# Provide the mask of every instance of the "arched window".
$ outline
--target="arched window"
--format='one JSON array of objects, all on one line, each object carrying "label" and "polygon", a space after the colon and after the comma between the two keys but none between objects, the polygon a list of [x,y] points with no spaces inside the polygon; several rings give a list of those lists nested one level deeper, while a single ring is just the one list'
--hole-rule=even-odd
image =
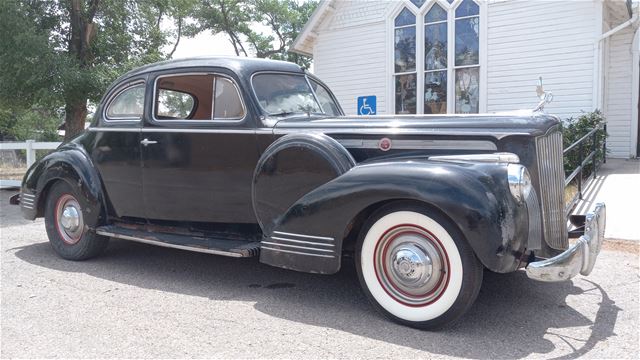
[{"label": "arched window", "polygon": [[458,6],[455,11],[455,104],[455,113],[477,113],[479,110],[479,50],[479,6],[472,0],[463,0]]},{"label": "arched window", "polygon": [[447,54],[448,50],[447,13],[441,6],[435,3],[427,13],[424,18],[424,52],[425,56],[424,63],[424,114],[440,114],[447,113],[447,71],[448,65]]},{"label": "arched window", "polygon": [[480,7],[475,0],[409,0],[394,20],[394,71],[393,84],[395,95],[395,113],[400,114],[424,113],[429,114],[456,113],[479,113],[480,95]]},{"label": "arched window", "polygon": [[405,7],[396,17],[394,21],[394,77],[395,99],[395,112],[398,114],[416,114],[416,87],[416,16]]}]

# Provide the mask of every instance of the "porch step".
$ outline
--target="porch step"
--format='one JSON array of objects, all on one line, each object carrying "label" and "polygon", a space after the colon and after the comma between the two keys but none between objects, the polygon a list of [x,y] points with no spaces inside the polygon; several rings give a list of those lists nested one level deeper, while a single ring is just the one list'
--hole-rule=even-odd
[{"label": "porch step", "polygon": [[260,242],[255,242],[196,236],[183,234],[172,234],[138,229],[134,229],[116,225],[108,225],[96,228],[96,233],[100,235],[154,245],[204,253],[233,257],[251,257],[259,255],[260,247]]}]

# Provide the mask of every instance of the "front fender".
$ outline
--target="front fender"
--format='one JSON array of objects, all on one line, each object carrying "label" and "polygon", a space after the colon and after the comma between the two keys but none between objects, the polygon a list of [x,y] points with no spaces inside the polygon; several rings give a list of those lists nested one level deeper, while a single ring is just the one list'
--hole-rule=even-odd
[{"label": "front fender", "polygon": [[86,209],[84,215],[88,224],[97,224],[100,216],[106,212],[99,211],[104,208],[104,201],[102,189],[102,183],[99,176],[94,167],[90,158],[81,144],[70,142],[63,145],[34,164],[26,173],[22,185],[22,193],[35,195],[35,202],[36,206],[32,209],[22,207],[23,216],[31,220],[44,215],[44,209],[48,188],[55,180],[62,180],[67,182],[84,196],[92,206]]},{"label": "front fender", "polygon": [[[261,252],[261,261],[274,265],[302,271],[331,273],[339,271],[342,245],[359,214],[365,210],[391,200],[411,200],[423,203],[441,212],[456,224],[482,263],[491,270],[501,272],[514,271],[517,267],[526,243],[528,226],[526,207],[515,202],[507,187],[507,164],[457,163],[422,160],[404,160],[363,164],[355,167],[339,177],[319,187],[302,197],[277,220],[276,238],[288,233],[294,239],[302,239],[300,235],[332,239],[335,247],[335,257],[306,257],[290,252],[284,255],[274,251]],[[266,241],[273,243],[274,234],[265,234]]]}]

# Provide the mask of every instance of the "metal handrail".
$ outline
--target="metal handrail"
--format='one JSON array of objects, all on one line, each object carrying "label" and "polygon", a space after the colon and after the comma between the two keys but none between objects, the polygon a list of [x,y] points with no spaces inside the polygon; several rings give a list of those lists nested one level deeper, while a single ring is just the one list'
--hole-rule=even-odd
[{"label": "metal handrail", "polygon": [[[569,203],[565,205],[565,213],[568,215],[573,209],[579,200],[583,200],[583,186],[586,186],[591,181],[596,178],[599,165],[606,162],[606,136],[607,128],[606,123],[602,126],[598,126],[592,129],[586,134],[563,150],[563,155],[566,157],[569,152],[577,148],[579,156],[579,163],[565,179],[565,189],[577,176],[578,180],[578,190]],[[597,137],[599,131],[604,131],[605,135],[602,147],[602,161],[599,163],[597,154],[598,150]],[[593,171],[585,181],[583,185],[583,173],[584,167],[590,163],[591,161]],[[585,157],[584,150],[584,143],[591,138],[592,139],[591,150]]]}]

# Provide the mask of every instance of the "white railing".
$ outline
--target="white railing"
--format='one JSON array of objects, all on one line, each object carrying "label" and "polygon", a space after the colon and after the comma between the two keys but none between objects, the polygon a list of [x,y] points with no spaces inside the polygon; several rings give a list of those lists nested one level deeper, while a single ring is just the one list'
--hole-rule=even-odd
[{"label": "white railing", "polygon": [[49,150],[56,149],[62,142],[37,142],[34,140],[27,140],[24,142],[0,142],[0,150],[26,150],[26,157],[27,167],[30,167],[36,160],[36,150]]}]

